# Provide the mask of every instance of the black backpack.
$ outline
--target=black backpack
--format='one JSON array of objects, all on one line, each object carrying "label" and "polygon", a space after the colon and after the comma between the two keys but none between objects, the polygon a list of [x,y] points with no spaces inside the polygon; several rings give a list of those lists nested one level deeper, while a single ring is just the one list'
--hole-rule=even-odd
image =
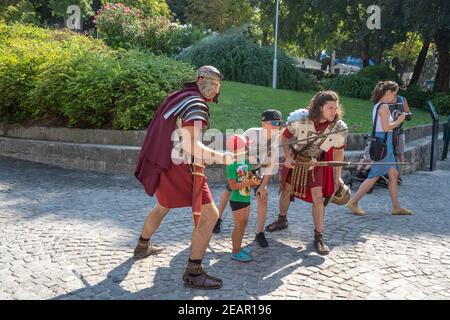
[{"label": "black backpack", "polygon": [[379,104],[376,111],[372,134],[370,140],[369,154],[372,161],[379,161],[383,160],[386,156],[387,152],[387,132],[385,132],[385,134],[384,139],[380,138],[375,135],[376,126],[378,118],[378,112],[381,105],[382,104]]}]

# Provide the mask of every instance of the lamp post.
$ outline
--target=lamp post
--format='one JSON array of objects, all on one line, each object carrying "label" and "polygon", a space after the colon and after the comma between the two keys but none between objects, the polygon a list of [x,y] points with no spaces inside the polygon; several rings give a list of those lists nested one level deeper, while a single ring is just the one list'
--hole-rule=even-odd
[{"label": "lamp post", "polygon": [[277,56],[278,28],[279,5],[279,0],[277,0],[276,3],[276,12],[275,31],[275,48],[274,52],[273,69],[273,77],[272,86],[275,90],[276,89],[277,81]]}]

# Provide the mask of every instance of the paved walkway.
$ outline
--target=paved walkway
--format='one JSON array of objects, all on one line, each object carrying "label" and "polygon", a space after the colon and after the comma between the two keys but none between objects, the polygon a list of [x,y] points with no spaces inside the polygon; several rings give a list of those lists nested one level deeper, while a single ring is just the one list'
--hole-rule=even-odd
[{"label": "paved walkway", "polygon": [[[362,206],[369,212],[369,216],[359,217],[351,214],[343,207],[330,205],[327,209],[325,238],[333,250],[328,257],[321,257],[314,252],[311,244],[313,229],[310,205],[299,201],[291,205],[289,216],[289,229],[268,235],[270,247],[265,249],[257,247],[253,241],[255,224],[255,208],[253,208],[249,227],[244,242],[253,249],[255,261],[245,264],[230,259],[232,221],[227,207],[222,234],[214,235],[204,261],[211,274],[224,278],[224,288],[214,291],[194,290],[183,288],[181,280],[188,254],[191,230],[191,214],[189,210],[175,210],[169,214],[154,238],[155,242],[166,247],[163,254],[135,262],[131,256],[145,216],[154,203],[145,193],[134,177],[67,170],[39,164],[4,158],[0,158],[0,299],[294,299],[303,298],[318,299],[450,299],[450,160],[438,163],[440,170],[433,172],[418,172],[405,178],[400,190],[401,203],[415,210],[415,215],[407,217],[391,216],[388,190],[379,188],[362,200]],[[268,219],[272,221],[277,213],[277,186],[271,186]],[[212,191],[217,203],[223,186],[212,186]]]}]

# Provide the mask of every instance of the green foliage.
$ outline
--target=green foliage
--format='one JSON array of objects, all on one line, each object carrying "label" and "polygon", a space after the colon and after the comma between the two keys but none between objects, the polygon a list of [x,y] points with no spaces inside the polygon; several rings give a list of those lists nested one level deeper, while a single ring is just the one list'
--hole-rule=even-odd
[{"label": "green foliage", "polygon": [[178,54],[183,49],[197,42],[209,34],[196,28],[191,25],[184,25],[174,22],[171,23],[168,18],[161,16],[155,16],[155,17],[144,19],[144,31],[143,35],[142,46],[156,54],[165,54],[171,56]]},{"label": "green foliage", "polygon": [[130,8],[125,6],[120,3],[112,4],[108,3],[98,11],[94,19],[94,23],[96,24],[99,36],[109,45],[114,48],[129,48],[134,46],[138,46],[141,41],[143,27],[142,24],[142,19],[140,19],[140,13],[138,9]]},{"label": "green foliage", "polygon": [[125,6],[119,3],[112,5],[108,3],[98,11],[94,21],[96,23],[98,32],[101,38],[109,45],[114,48],[139,48],[150,51],[156,54],[165,54],[171,56],[178,54],[182,49],[191,45],[209,34],[189,25],[182,25],[177,22],[171,22],[169,18],[163,15],[145,16],[141,14],[139,9]]},{"label": "green foliage", "polygon": [[367,100],[371,98],[371,94],[374,88],[377,81],[369,78],[362,77],[356,74],[352,74],[348,75],[340,75],[330,78],[326,78],[322,80],[322,86],[324,90],[329,90],[336,91],[339,95],[356,98],[365,99]]},{"label": "green foliage", "polygon": [[180,88],[184,80],[194,79],[193,70],[191,66],[184,64],[163,56],[159,57],[137,51],[130,51],[123,54],[119,60],[121,72],[116,77],[113,84],[114,92],[116,97],[115,104],[116,113],[113,124],[114,128],[129,129],[138,129],[146,127],[153,114],[154,109],[160,104],[167,94]]},{"label": "green foliage", "polygon": [[155,56],[149,53],[134,51],[115,51],[104,45],[101,41],[93,40],[69,31],[53,31],[17,25],[6,27],[0,23],[0,35],[3,40],[0,45],[0,117],[2,121],[21,123],[36,119],[55,119],[60,124],[76,127],[112,127],[120,129],[138,129],[146,126],[156,108],[168,93],[181,87],[182,82],[193,77],[192,67],[169,58]]},{"label": "green foliage", "polygon": [[397,58],[403,70],[411,70],[413,69],[422,47],[423,43],[423,39],[420,34],[413,32],[407,32],[406,40],[397,43],[392,46],[392,49],[386,51],[386,58],[391,61],[393,58]]},{"label": "green foliage", "polygon": [[432,101],[437,111],[440,115],[450,115],[450,94],[442,93],[436,93],[434,98]]},{"label": "green foliage", "polygon": [[33,81],[39,72],[40,66],[49,60],[60,55],[61,49],[53,44],[51,37],[44,30],[22,25],[14,25],[10,27],[2,25],[1,29],[0,60],[0,118],[9,121],[23,121],[29,119],[33,113],[22,104],[27,99],[27,95],[33,86]]},{"label": "green foliage", "polygon": [[404,96],[407,100],[410,107],[425,109],[425,104],[427,100],[431,100],[433,97],[433,93],[431,92],[426,91],[422,90],[419,86],[415,85],[413,85],[404,90],[399,90],[398,94]]},{"label": "green foliage", "polygon": [[377,65],[373,66],[365,67],[356,74],[360,77],[368,78],[377,82],[380,81],[394,81],[398,83],[400,85],[402,85],[402,81],[396,73],[396,72],[391,69],[387,66]]},{"label": "green foliage", "polygon": [[[241,33],[234,30],[222,35],[216,35],[206,38],[183,52],[179,56],[180,60],[187,61],[198,67],[205,65],[214,65],[221,71],[227,80],[266,86],[271,86],[272,82],[273,62],[273,48],[258,46]],[[277,82],[279,88],[308,91],[313,89],[313,82],[301,71],[295,67],[295,62],[282,52],[279,52],[278,61],[278,78]]]},{"label": "green foliage", "polygon": [[401,85],[401,81],[395,72],[388,67],[384,66],[370,66],[360,70],[357,74],[331,76],[326,76],[321,83],[323,89],[336,91],[341,95],[356,98],[367,99],[371,99],[372,92],[378,81],[395,81]]},{"label": "green foliage", "polygon": [[188,4],[188,0],[166,0],[170,10],[176,19],[183,23],[185,22],[185,12]]},{"label": "green foliage", "polygon": [[67,8],[72,5],[74,5],[79,6],[81,10],[81,14],[84,16],[88,16],[90,17],[94,15],[94,13],[92,10],[93,0],[48,0],[48,4],[52,11],[55,16],[63,17],[67,17],[69,15],[67,12]]},{"label": "green foliage", "polygon": [[[40,105],[42,100],[47,102],[46,107],[56,111],[56,115],[63,116],[69,126],[84,127],[100,127],[111,123],[114,110],[114,97],[112,83],[119,71],[119,65],[114,55],[107,52],[99,51],[70,57],[71,59],[67,61],[59,61],[59,63],[51,66],[39,77],[35,83],[35,88],[30,94],[29,104]],[[58,101],[52,103],[51,99],[58,98]],[[50,92],[47,85],[50,85],[51,90]],[[46,114],[41,112],[41,115]]]},{"label": "green foliage", "polygon": [[187,21],[194,25],[199,27],[203,26],[216,31],[223,31],[233,26],[240,26],[251,21],[254,14],[253,8],[247,0],[217,0],[213,1],[207,0],[188,0],[185,15]]},{"label": "green foliage", "polygon": [[31,1],[27,0],[0,0],[0,19],[2,19],[7,23],[17,22],[26,23],[35,23],[37,18]]},{"label": "green foliage", "polygon": [[[121,0],[120,3],[126,6],[134,8],[139,9],[144,16],[149,17],[157,15],[169,17],[170,13],[170,9],[165,0]],[[103,0],[102,3],[104,4],[109,3]],[[114,1],[109,1],[109,2],[114,3]]]}]

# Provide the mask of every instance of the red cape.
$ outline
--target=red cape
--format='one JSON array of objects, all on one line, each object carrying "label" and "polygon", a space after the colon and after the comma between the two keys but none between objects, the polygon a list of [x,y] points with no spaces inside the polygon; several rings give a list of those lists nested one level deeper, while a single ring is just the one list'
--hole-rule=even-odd
[{"label": "red cape", "polygon": [[196,84],[189,84],[179,91],[171,93],[162,103],[156,111],[148,127],[146,135],[139,154],[135,174],[136,178],[142,183],[147,194],[153,196],[159,184],[160,173],[170,168],[172,164],[171,155],[173,144],[171,136],[175,129],[177,117],[173,115],[166,119],[163,116],[168,110],[180,101],[188,96],[202,96]]}]

